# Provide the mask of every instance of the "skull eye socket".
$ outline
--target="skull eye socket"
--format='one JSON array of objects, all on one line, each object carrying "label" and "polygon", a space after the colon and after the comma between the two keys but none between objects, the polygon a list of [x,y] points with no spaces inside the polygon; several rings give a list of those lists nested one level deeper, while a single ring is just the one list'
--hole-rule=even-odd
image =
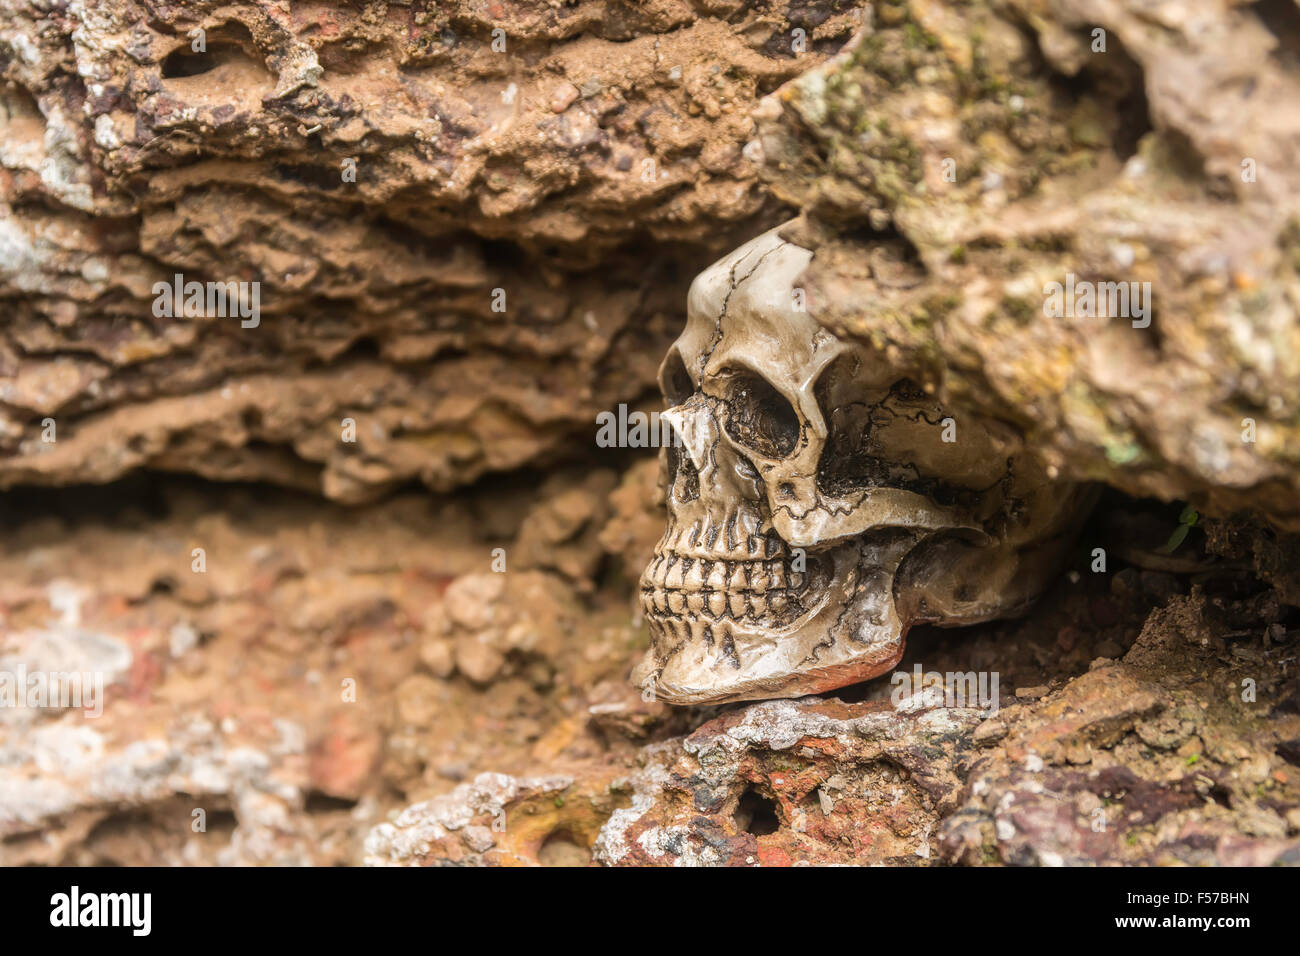
[{"label": "skull eye socket", "polygon": [[659,374],[660,388],[670,408],[684,403],[694,392],[694,384],[679,352],[674,347],[665,358]]},{"label": "skull eye socket", "polygon": [[[970,507],[971,491],[948,483],[943,466],[949,459],[933,457],[950,446],[939,444],[938,425],[944,413],[920,386],[908,379],[899,379],[886,388],[868,387],[862,383],[860,361],[848,353],[833,361],[821,374],[813,390],[827,425],[828,436],[818,463],[817,482],[820,490],[831,497],[842,497],[869,487],[897,488],[920,494],[943,505],[963,504]],[[931,467],[924,470],[917,464],[920,450],[931,454]]]},{"label": "skull eye socket", "polygon": [[823,492],[840,497],[881,477],[871,473],[869,451],[873,409],[869,396],[857,385],[861,364],[855,356],[845,353],[822,371],[813,390],[827,427],[827,438],[818,467],[818,485]]},{"label": "skull eye socket", "polygon": [[765,380],[752,372],[741,369],[723,373],[729,380],[726,392],[728,411],[725,430],[733,440],[769,459],[785,458],[794,451],[799,441],[801,430],[799,417],[790,402]]}]

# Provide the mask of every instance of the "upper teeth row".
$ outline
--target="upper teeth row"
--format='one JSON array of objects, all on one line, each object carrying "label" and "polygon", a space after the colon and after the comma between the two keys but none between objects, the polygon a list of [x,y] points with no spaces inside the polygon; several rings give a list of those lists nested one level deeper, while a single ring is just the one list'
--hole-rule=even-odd
[{"label": "upper teeth row", "polygon": [[774,558],[784,550],[784,544],[773,532],[757,533],[757,516],[738,514],[729,520],[721,521],[708,517],[695,523],[671,522],[659,546],[659,552],[707,560],[720,559],[732,561],[756,560],[760,561]]},{"label": "upper teeth row", "polygon": [[643,575],[643,586],[692,591],[703,590],[728,591],[753,591],[761,594],[770,590],[799,589],[807,582],[807,572],[788,570],[785,563],[780,561],[736,561],[692,559],[669,552],[656,555]]}]

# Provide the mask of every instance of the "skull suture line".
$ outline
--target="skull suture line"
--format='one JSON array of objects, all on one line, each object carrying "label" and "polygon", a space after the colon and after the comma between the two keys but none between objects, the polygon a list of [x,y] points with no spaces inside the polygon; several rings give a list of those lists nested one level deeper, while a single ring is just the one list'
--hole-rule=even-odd
[{"label": "skull suture line", "polygon": [[667,529],[641,579],[641,599],[653,643],[632,678],[670,704],[712,703],[820,693],[892,670],[902,655],[906,632],[913,623],[968,624],[1020,611],[1052,576],[1089,493],[1081,486],[1053,484],[1020,448],[1012,431],[966,418],[955,424],[957,441],[943,441],[945,414],[934,400],[867,348],[842,341],[796,307],[795,282],[813,255],[772,231],[734,251],[696,278],[689,293],[687,325],[661,366],[660,383],[681,445],[666,449]]}]

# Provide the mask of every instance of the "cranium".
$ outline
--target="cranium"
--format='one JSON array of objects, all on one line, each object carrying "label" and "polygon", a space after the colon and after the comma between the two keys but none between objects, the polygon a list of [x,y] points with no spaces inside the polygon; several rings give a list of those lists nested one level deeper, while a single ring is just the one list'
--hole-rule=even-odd
[{"label": "cranium", "polygon": [[666,449],[667,529],[641,579],[641,601],[653,641],[632,679],[671,704],[711,703],[818,693],[867,679],[892,669],[903,653],[906,632],[913,623],[967,624],[1018,612],[1045,586],[1080,514],[1085,493],[1080,486],[1054,484],[1020,448],[1019,436],[999,425],[948,416],[932,398],[868,348],[836,338],[801,308],[796,283],[813,254],[771,231],[734,251],[697,277],[689,292],[687,324],[661,365],[660,382],[679,443]]}]

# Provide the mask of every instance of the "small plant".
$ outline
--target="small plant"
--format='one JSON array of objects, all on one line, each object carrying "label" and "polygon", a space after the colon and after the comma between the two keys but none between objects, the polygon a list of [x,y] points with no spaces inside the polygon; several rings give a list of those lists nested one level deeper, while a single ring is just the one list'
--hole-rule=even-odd
[{"label": "small plant", "polygon": [[1185,540],[1191,528],[1199,522],[1199,513],[1188,504],[1183,509],[1179,517],[1179,523],[1165,544],[1155,550],[1158,554],[1171,555]]}]

